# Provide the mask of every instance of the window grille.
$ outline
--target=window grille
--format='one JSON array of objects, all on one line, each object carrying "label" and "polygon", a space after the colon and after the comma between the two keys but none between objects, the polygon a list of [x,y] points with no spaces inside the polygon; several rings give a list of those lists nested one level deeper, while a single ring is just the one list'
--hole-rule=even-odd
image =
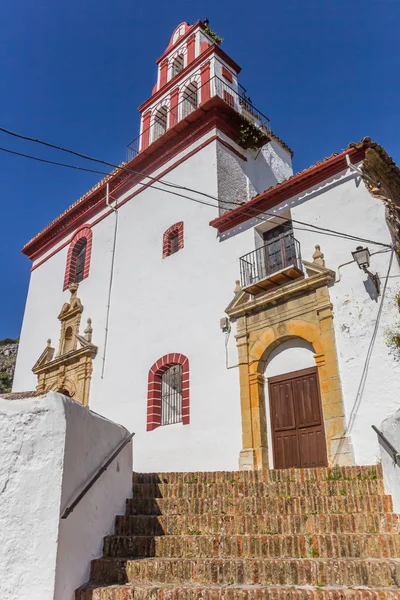
[{"label": "window grille", "polygon": [[167,126],[167,112],[168,112],[166,107],[163,107],[157,111],[155,115],[154,122],[154,141],[158,139],[162,135],[166,132]]},{"label": "window grille", "polygon": [[182,118],[184,118],[196,109],[198,105],[198,91],[197,84],[194,82],[188,85],[185,89],[183,93],[182,112]]},{"label": "window grille", "polygon": [[178,55],[175,59],[172,64],[172,77],[174,77],[180,73],[183,70],[184,66],[184,59],[182,55]]},{"label": "window grille", "polygon": [[161,413],[161,425],[167,425],[175,423],[182,422],[182,365],[173,365],[166,370],[162,375],[162,384]]},{"label": "window grille", "polygon": [[85,263],[86,253],[87,242],[85,239],[80,245],[76,258],[76,263],[75,276],[74,280],[76,284],[83,280]]},{"label": "window grille", "polygon": [[179,233],[176,231],[170,234],[170,255],[179,251]]}]

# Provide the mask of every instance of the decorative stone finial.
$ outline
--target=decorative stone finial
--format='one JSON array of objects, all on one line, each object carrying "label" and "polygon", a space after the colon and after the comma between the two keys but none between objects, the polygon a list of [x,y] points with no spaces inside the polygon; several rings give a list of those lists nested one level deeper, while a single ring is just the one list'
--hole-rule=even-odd
[{"label": "decorative stone finial", "polygon": [[91,318],[88,318],[87,321],[87,325],[84,331],[84,336],[86,340],[90,343],[91,343],[92,339],[92,332],[93,332],[91,324],[92,322]]},{"label": "decorative stone finial", "polygon": [[239,294],[241,291],[240,281],[238,280],[236,280],[235,283],[236,284],[235,287],[234,292],[235,296]]},{"label": "decorative stone finial", "polygon": [[320,246],[321,245],[315,245],[315,251],[312,256],[313,260],[313,262],[321,266],[325,266],[324,255],[321,251]]},{"label": "decorative stone finial", "polygon": [[50,337],[47,341],[47,347],[50,347],[51,345],[51,341]]}]

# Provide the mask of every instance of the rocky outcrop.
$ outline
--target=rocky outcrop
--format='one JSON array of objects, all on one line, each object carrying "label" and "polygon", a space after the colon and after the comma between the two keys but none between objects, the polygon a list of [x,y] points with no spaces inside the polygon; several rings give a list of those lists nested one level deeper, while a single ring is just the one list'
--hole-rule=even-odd
[{"label": "rocky outcrop", "polygon": [[18,348],[18,341],[8,338],[0,341],[0,393],[7,393],[11,391]]}]

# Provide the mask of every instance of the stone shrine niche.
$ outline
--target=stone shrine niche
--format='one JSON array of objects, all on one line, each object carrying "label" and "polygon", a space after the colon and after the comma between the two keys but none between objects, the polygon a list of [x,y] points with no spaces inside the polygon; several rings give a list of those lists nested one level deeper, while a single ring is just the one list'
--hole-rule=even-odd
[{"label": "stone shrine niche", "polygon": [[33,373],[38,376],[37,391],[55,391],[67,395],[84,406],[88,406],[92,368],[92,362],[97,353],[97,347],[92,342],[92,327],[90,317],[87,321],[83,336],[79,334],[83,306],[77,294],[79,285],[75,282],[68,287],[71,295],[69,302],[64,304],[58,317],[61,324],[61,329],[57,355],[51,344],[50,338],[45,349],[32,369]]}]

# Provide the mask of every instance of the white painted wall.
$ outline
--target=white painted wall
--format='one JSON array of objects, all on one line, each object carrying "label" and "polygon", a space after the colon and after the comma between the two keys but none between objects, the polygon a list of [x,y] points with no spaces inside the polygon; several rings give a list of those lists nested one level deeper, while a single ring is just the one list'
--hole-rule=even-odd
[{"label": "white painted wall", "polygon": [[0,537],[0,597],[4,600],[53,600],[56,565],[56,555],[62,480],[64,444],[66,425],[62,403],[56,401],[53,395],[47,401],[43,398],[10,401],[0,398]]},{"label": "white painted wall", "polygon": [[[239,257],[255,248],[254,227],[260,223],[254,220],[219,238],[208,222],[219,214],[217,209],[149,188],[137,195],[119,209],[119,223],[105,371],[102,378],[106,309],[115,216],[110,215],[93,227],[93,245],[90,277],[81,283],[79,293],[85,309],[82,319],[93,319],[93,340],[99,347],[93,371],[90,407],[136,432],[135,470],[154,470],[236,469],[241,443],[241,428],[238,371],[225,368],[224,335],[220,332],[219,321],[231,299],[235,280],[239,278]],[[343,173],[275,208],[273,212],[306,222],[370,239],[390,243],[382,202],[374,199],[352,173]],[[354,264],[343,267],[341,280],[330,288],[346,417],[351,420],[359,383],[379,304],[369,296],[364,286],[365,275]],[[33,389],[36,381],[30,370],[44,348],[48,335],[56,342],[59,334],[57,314],[69,295],[61,291],[68,248],[64,248],[32,273],[13,390]],[[393,299],[398,280],[390,279],[382,318],[361,403],[350,431],[357,463],[374,463],[379,449],[369,426],[397,408],[396,397],[400,376],[384,342],[384,329],[398,317]],[[191,385],[191,423],[160,428],[146,433],[147,378],[149,369],[158,358],[172,352],[179,352],[189,357]],[[215,134],[215,129],[162,167],[172,167],[165,179],[216,196],[222,191],[221,161],[214,141],[179,165],[177,161]],[[334,270],[349,260],[357,242],[308,231],[294,229],[304,258],[311,261],[315,244],[320,244],[328,267]],[[278,178],[289,174],[290,162],[275,147],[276,159],[242,168],[253,186],[260,184],[273,163],[282,166],[273,177]],[[162,233],[174,223],[183,220],[185,249],[162,260]],[[385,277],[389,254],[373,255],[371,268]],[[392,276],[400,273],[394,262]],[[240,159],[235,160],[235,169],[240,169]],[[369,244],[371,252],[381,247]],[[299,368],[295,359],[292,370]]]},{"label": "white painted wall", "polygon": [[271,421],[269,399],[269,389],[268,382],[269,378],[299,370],[308,368],[315,367],[314,350],[311,344],[300,338],[292,338],[278,345],[271,353],[267,361],[264,374],[265,378],[265,400],[267,427],[268,449],[269,463],[272,469],[274,465],[271,427]]},{"label": "white painted wall", "polygon": [[[329,289],[333,307],[335,333],[345,411],[357,464],[371,464],[376,462],[379,454],[377,439],[370,425],[380,423],[382,418],[393,413],[398,407],[398,391],[400,384],[400,373],[398,365],[385,344],[385,330],[398,320],[398,310],[394,298],[400,279],[395,277],[400,274],[400,270],[396,258],[394,260],[381,319],[368,370],[368,374],[361,401],[357,400],[357,393],[376,319],[381,298],[372,299],[369,294],[371,287],[365,274],[353,263],[340,269],[341,279]],[[371,196],[360,179],[349,172],[344,172],[325,182],[319,189],[313,189],[289,202],[292,218],[323,227],[387,244],[392,243],[385,220],[385,212],[383,203]],[[325,255],[326,266],[337,272],[340,265],[352,260],[351,252],[361,243],[297,229],[294,236],[300,241],[303,260],[311,260],[315,244],[319,244]],[[371,270],[378,273],[383,283],[387,273],[390,253],[382,253],[371,256]],[[371,253],[382,250],[381,246],[367,243]]]},{"label": "white painted wall", "polygon": [[[384,480],[385,492],[393,497],[393,511],[400,514],[400,468],[396,465],[391,456],[385,449],[379,437],[379,447],[382,464]],[[380,424],[379,429],[394,447],[398,451],[400,451],[400,410],[398,410],[388,417]]]},{"label": "white painted wall", "polygon": [[4,575],[0,582],[0,597],[4,600],[73,600],[75,589],[88,580],[90,560],[101,555],[102,537],[112,531],[115,515],[123,512],[126,498],[132,494],[132,447],[129,443],[66,520],[60,520],[60,514],[126,436],[128,432],[124,428],[109,421],[61,395],[50,392],[44,396],[19,400],[0,400],[0,422],[2,434],[0,438],[0,537],[0,570]]},{"label": "white painted wall", "polygon": [[[102,555],[103,536],[113,532],[115,515],[125,513],[125,500],[132,495],[132,442],[129,442],[115,459],[69,516],[65,519],[60,519],[59,529],[54,600],[74,600],[74,590],[89,580],[91,560]],[[61,514],[91,478],[127,437],[129,433],[126,429],[66,398],[63,398],[65,417],[67,425],[65,443],[61,501]]]}]

